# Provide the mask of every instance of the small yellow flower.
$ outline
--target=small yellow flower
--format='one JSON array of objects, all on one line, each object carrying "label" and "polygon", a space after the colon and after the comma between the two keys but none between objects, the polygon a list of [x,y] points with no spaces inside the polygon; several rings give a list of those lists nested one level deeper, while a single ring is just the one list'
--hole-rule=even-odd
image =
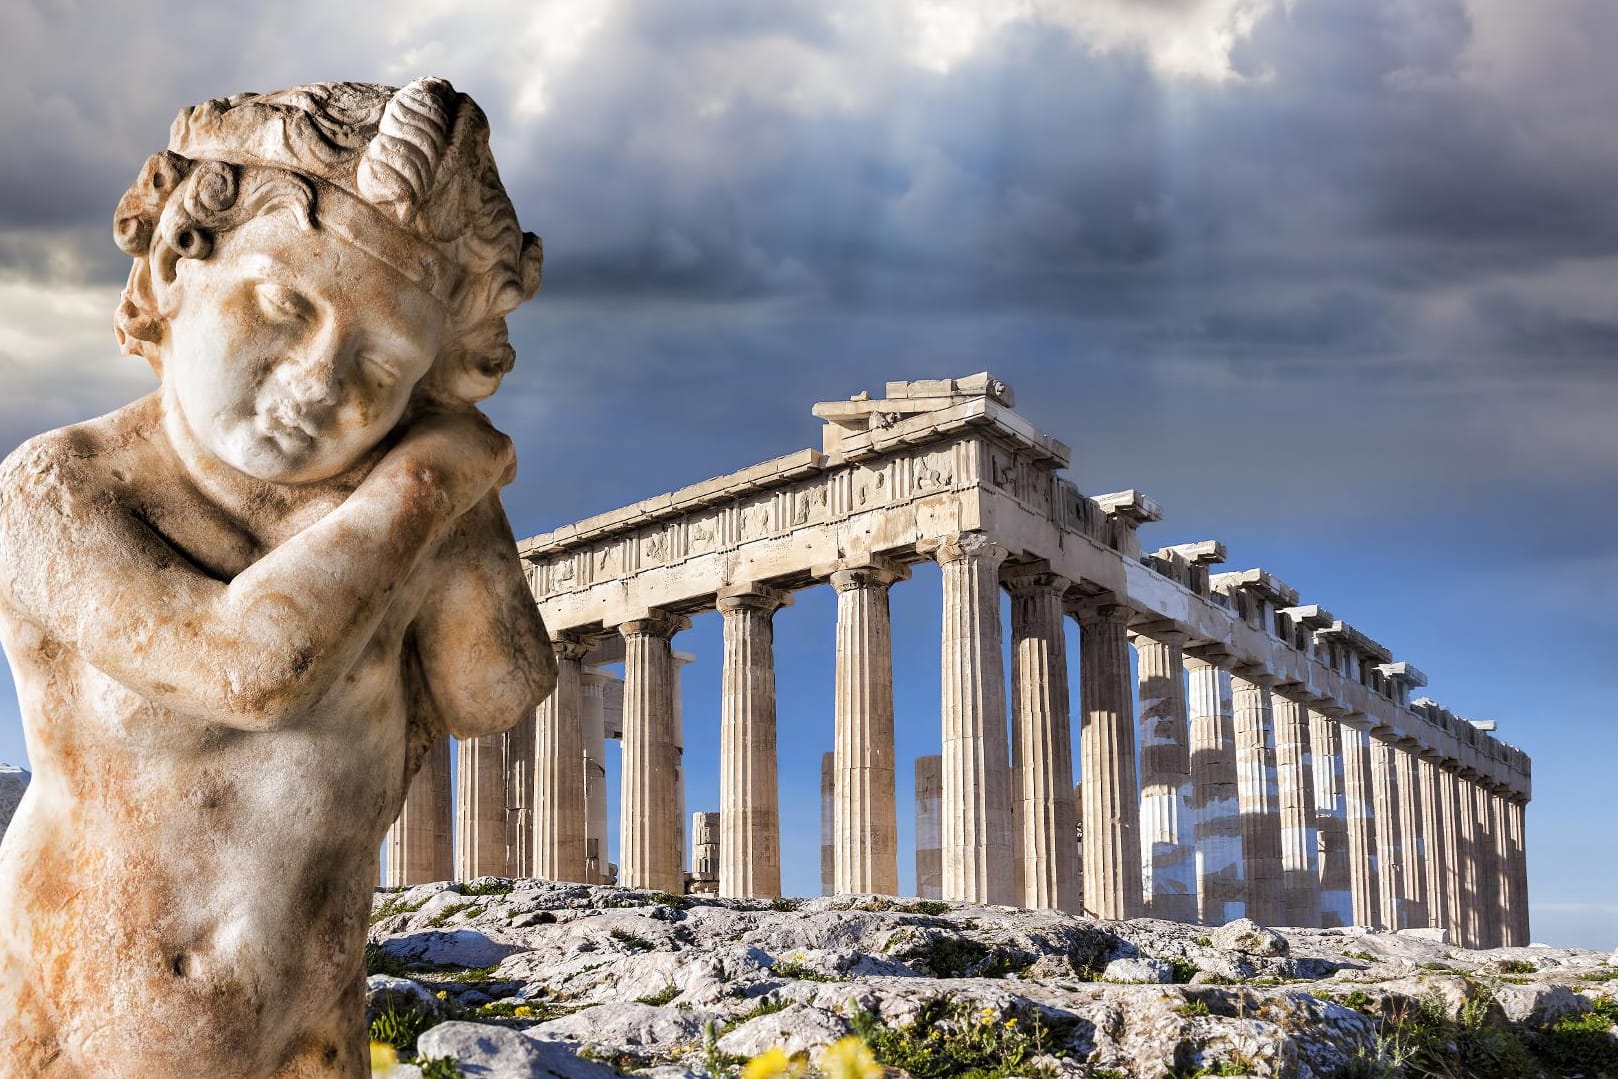
[{"label": "small yellow flower", "polygon": [[514,1017],[525,1018],[533,1017],[535,1014],[534,1010],[529,1005],[518,1005],[513,1008],[513,1013]]},{"label": "small yellow flower", "polygon": [[978,1015],[978,1022],[981,1024],[989,1024],[994,1022],[997,1017],[997,1012],[991,1008],[983,1008]]},{"label": "small yellow flower", "polygon": [[826,1079],[881,1079],[885,1071],[877,1062],[871,1050],[860,1037],[851,1035],[834,1043],[825,1050],[820,1063],[820,1068]]},{"label": "small yellow flower", "polygon": [[791,1067],[790,1059],[781,1046],[775,1046],[754,1057],[745,1064],[741,1072],[741,1079],[778,1079],[788,1074]]},{"label": "small yellow flower", "polygon": [[370,1053],[371,1071],[373,1076],[384,1076],[396,1066],[399,1062],[397,1051],[393,1045],[387,1043],[372,1041],[370,1045]]},{"label": "small yellow flower", "polygon": [[1003,1025],[1007,1028],[1015,1028],[1017,1025],[1017,1021],[1014,1017],[1006,1019]]}]

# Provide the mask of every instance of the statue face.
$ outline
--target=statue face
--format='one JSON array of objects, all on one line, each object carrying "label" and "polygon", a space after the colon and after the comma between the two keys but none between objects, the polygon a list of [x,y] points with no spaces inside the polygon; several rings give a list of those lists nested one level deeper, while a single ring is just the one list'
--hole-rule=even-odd
[{"label": "statue face", "polygon": [[397,425],[416,385],[437,358],[446,332],[446,312],[431,296],[382,263],[323,229],[305,231],[287,214],[268,214],[222,234],[210,257],[178,262],[163,350],[163,377],[167,401],[178,408],[196,440],[219,460],[261,481],[305,483],[331,478],[353,466]]}]

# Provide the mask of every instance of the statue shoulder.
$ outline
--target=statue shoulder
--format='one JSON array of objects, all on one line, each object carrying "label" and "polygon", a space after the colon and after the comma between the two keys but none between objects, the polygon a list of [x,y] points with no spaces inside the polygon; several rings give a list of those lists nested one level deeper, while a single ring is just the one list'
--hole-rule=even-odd
[{"label": "statue shoulder", "polygon": [[66,485],[68,489],[82,491],[106,480],[119,481],[129,470],[148,463],[156,450],[152,439],[161,437],[155,393],[106,415],[46,432],[26,440],[0,462],[0,500],[24,499]]}]

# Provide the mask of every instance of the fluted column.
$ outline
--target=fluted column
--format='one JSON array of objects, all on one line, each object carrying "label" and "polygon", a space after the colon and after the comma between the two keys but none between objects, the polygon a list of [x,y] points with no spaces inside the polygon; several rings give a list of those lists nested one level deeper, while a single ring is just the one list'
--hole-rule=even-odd
[{"label": "fluted column", "polygon": [[1198,920],[1194,820],[1191,810],[1192,787],[1190,737],[1183,648],[1188,636],[1169,625],[1141,626],[1131,638],[1136,649],[1140,711],[1138,726],[1141,779],[1141,859],[1146,878],[1143,887],[1147,911],[1151,917],[1187,923]]},{"label": "fluted column", "polygon": [[387,834],[384,882],[389,888],[449,880],[453,877],[452,849],[453,807],[449,739],[439,736],[431,743],[409,788],[399,815]]},{"label": "fluted column", "polygon": [[601,883],[608,879],[608,833],[605,755],[605,699],[607,684],[615,680],[608,673],[595,668],[581,669],[584,792],[585,806],[585,845],[586,883]]},{"label": "fluted column", "polygon": [[1072,796],[1073,784],[1070,708],[1064,633],[1063,595],[1071,582],[1057,574],[1019,569],[1006,575],[1006,584],[1011,594],[1012,632],[1014,752],[1012,766],[1020,839],[1022,894],[1015,900],[1025,907],[1079,912],[1081,906],[1077,852],[1073,840],[1076,814]]},{"label": "fluted column", "polygon": [[821,761],[821,895],[832,895],[835,891],[835,857],[836,843],[835,782],[836,772],[834,752],[824,752]]},{"label": "fluted column", "polygon": [[655,609],[642,618],[626,622],[618,628],[625,641],[622,786],[621,793],[620,885],[656,889],[678,894],[684,891],[684,874],[680,858],[684,822],[678,813],[676,783],[678,763],[674,721],[672,636],[689,625],[688,619]]},{"label": "fluted column", "polygon": [[1476,821],[1476,841],[1479,863],[1479,886],[1476,899],[1480,914],[1479,919],[1480,945],[1486,948],[1500,947],[1499,891],[1500,887],[1500,867],[1496,856],[1493,829],[1494,824],[1489,804],[1492,797],[1485,780],[1481,778],[1472,785]]},{"label": "fluted column", "polygon": [[1012,857],[1010,774],[998,572],[1007,550],[980,532],[954,533],[927,548],[942,569],[943,615],[942,652],[942,748],[943,788],[942,861],[944,897],[949,899],[1000,904],[1018,903]]},{"label": "fluted column", "polygon": [[1489,790],[1488,801],[1490,807],[1495,860],[1498,882],[1497,920],[1498,924],[1496,939],[1499,946],[1512,946],[1514,942],[1516,917],[1512,867],[1513,859],[1508,808],[1503,789],[1497,787]]},{"label": "fluted column", "polygon": [[1140,861],[1139,802],[1133,710],[1133,690],[1126,626],[1132,610],[1120,604],[1105,601],[1083,603],[1076,608],[1081,631],[1081,689],[1082,711],[1081,746],[1083,847],[1082,880],[1085,912],[1095,917],[1117,919],[1140,917],[1144,907]]},{"label": "fluted column", "polygon": [[1378,843],[1379,887],[1378,903],[1382,925],[1395,930],[1409,927],[1403,916],[1403,868],[1399,789],[1397,779],[1396,751],[1383,732],[1373,732],[1371,740],[1371,774]]},{"label": "fluted column", "polygon": [[1345,717],[1342,733],[1347,844],[1349,853],[1350,885],[1354,924],[1363,926],[1389,928],[1382,915],[1378,835],[1379,829],[1376,813],[1368,723],[1363,715]]},{"label": "fluted column", "polygon": [[773,647],[773,614],[791,595],[759,585],[726,588],[716,602],[724,620],[722,673],[718,893],[721,897],[774,898],[781,893],[780,829],[778,803],[775,670]]},{"label": "fluted column", "polygon": [[1526,800],[1513,794],[1508,800],[1508,818],[1512,848],[1512,864],[1510,876],[1514,896],[1513,909],[1514,917],[1511,944],[1515,946],[1528,946],[1531,942],[1531,927],[1529,918],[1525,820]]},{"label": "fluted column", "polygon": [[557,688],[536,711],[534,850],[534,875],[540,879],[585,882],[589,880],[586,856],[587,808],[585,789],[585,752],[582,660],[589,646],[564,634],[556,634],[551,641],[558,660]]},{"label": "fluted column", "polygon": [[1189,680],[1190,745],[1192,777],[1191,807],[1195,822],[1198,921],[1218,925],[1246,915],[1245,861],[1243,855],[1231,684],[1228,672],[1230,654],[1219,650],[1199,649],[1196,655],[1186,657]]},{"label": "fluted column", "polygon": [[1247,891],[1247,916],[1263,925],[1276,926],[1286,924],[1282,877],[1281,830],[1271,687],[1275,680],[1270,674],[1247,666],[1232,671],[1232,693],[1238,769],[1238,800],[1240,806]]},{"label": "fluted column", "polygon": [[506,820],[504,832],[505,844],[505,876],[521,879],[533,876],[533,799],[535,783],[534,760],[536,732],[535,712],[527,712],[515,727],[502,734],[505,777]]},{"label": "fluted column", "polygon": [[1318,836],[1314,798],[1314,761],[1311,753],[1308,703],[1297,695],[1301,691],[1289,688],[1277,691],[1273,701],[1281,837],[1284,916],[1286,926],[1317,927],[1321,924],[1321,901]]},{"label": "fluted column", "polygon": [[1483,931],[1480,900],[1482,864],[1478,848],[1478,835],[1473,778],[1477,774],[1469,769],[1463,769],[1455,780],[1455,811],[1458,824],[1457,836],[1462,874],[1459,901],[1461,920],[1460,942],[1464,947],[1475,948],[1482,947]]},{"label": "fluted column", "polygon": [[834,727],[834,894],[874,893],[892,895],[898,892],[893,689],[888,589],[906,573],[899,567],[883,563],[846,567],[831,574],[830,581],[837,594]]},{"label": "fluted column", "polygon": [[1447,928],[1448,904],[1444,838],[1444,822],[1441,810],[1437,762],[1439,756],[1428,749],[1417,750],[1417,783],[1421,804],[1421,867],[1425,877],[1425,890],[1427,925],[1436,928]]},{"label": "fluted column", "polygon": [[1458,779],[1452,762],[1443,762],[1435,769],[1437,810],[1440,823],[1439,846],[1445,904],[1442,925],[1449,931],[1452,943],[1463,944],[1465,940],[1465,911],[1464,904],[1466,880],[1465,853],[1458,811]]},{"label": "fluted column", "polygon": [[1400,845],[1402,856],[1402,903],[1403,924],[1410,929],[1428,926],[1427,878],[1422,837],[1424,827],[1419,780],[1418,759],[1415,754],[1418,744],[1409,738],[1398,743],[1393,752],[1399,796]]},{"label": "fluted column", "polygon": [[454,875],[458,881],[505,873],[507,867],[504,733],[457,741],[455,791]]},{"label": "fluted column", "polygon": [[917,897],[936,900],[942,897],[941,847],[942,771],[942,756],[934,754],[917,757],[914,763],[915,816],[915,846]]},{"label": "fluted column", "polygon": [[1319,848],[1319,874],[1321,926],[1327,928],[1354,925],[1347,827],[1342,730],[1339,720],[1342,710],[1321,702],[1308,711],[1315,797],[1315,817]]}]

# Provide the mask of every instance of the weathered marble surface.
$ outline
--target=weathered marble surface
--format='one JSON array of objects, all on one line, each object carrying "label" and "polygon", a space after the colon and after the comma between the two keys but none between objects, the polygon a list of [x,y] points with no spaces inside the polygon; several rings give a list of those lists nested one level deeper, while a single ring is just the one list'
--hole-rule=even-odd
[{"label": "weathered marble surface", "polygon": [[[418,1043],[423,1054],[453,1053],[471,1076],[599,1076],[599,1064],[569,1056],[580,1052],[638,1075],[707,1075],[702,1028],[711,1021],[721,1053],[752,1056],[775,1045],[813,1055],[848,1032],[852,1008],[873,1012],[891,1027],[903,1028],[947,998],[972,1022],[1042,1024],[1047,1035],[1037,1074],[1083,1079],[1104,1068],[1133,1079],[1165,1079],[1246,1061],[1249,1075],[1287,1079],[1396,1072],[1371,1069],[1378,1053],[1396,1050],[1376,1019],[1428,1002],[1453,1017],[1467,1004],[1492,1025],[1536,1028],[1618,998],[1618,957],[1586,950],[1532,947],[1474,951],[1450,945],[1442,931],[1373,932],[1360,928],[1274,930],[1243,920],[1210,929],[1154,919],[1107,923],[1049,911],[859,896],[778,902],[698,897],[545,882],[484,880],[466,894],[445,883],[379,895],[372,935],[383,963],[445,995],[450,1012],[487,1030],[482,1046],[464,1022]],[[422,946],[448,932],[475,933],[512,951],[489,970],[426,969],[449,956]]]},{"label": "weathered marble surface", "polygon": [[15,677],[36,776],[0,853],[0,1078],[105,1079],[365,1076],[362,951],[379,845],[431,740],[446,733],[470,739],[510,728],[552,688],[556,663],[524,582],[498,492],[515,469],[512,445],[475,408],[513,364],[503,317],[539,288],[540,244],[520,229],[495,172],[482,111],[441,79],[420,79],[401,89],[339,82],[207,102],[179,113],[166,151],[151,156],[118,207],[114,233],[133,264],[115,325],[123,351],[149,361],[160,387],[118,412],[31,439],[0,464],[0,636]]}]

